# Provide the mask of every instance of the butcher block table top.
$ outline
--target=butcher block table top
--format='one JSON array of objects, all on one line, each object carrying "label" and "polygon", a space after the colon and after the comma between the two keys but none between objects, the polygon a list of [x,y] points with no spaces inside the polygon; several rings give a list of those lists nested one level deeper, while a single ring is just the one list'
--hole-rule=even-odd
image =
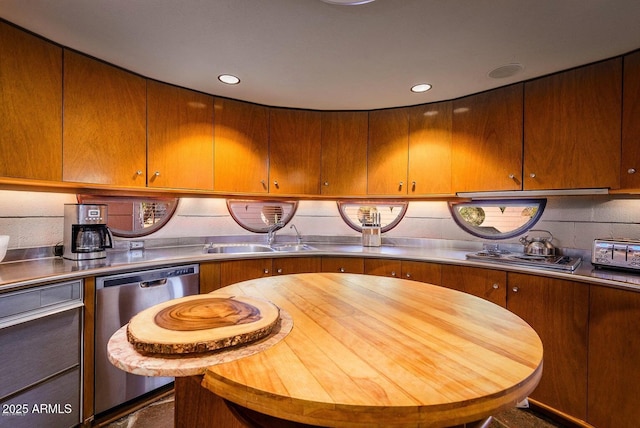
[{"label": "butcher block table top", "polygon": [[218,396],[243,407],[279,418],[312,425],[352,427],[375,426],[450,426],[481,420],[504,409],[512,407],[534,390],[542,374],[543,347],[539,337],[529,325],[505,309],[477,297],[442,287],[401,279],[349,274],[315,273],[271,277],[247,281],[223,288],[219,292],[228,295],[249,295],[270,301],[290,314],[293,320],[293,330],[278,343],[254,355],[207,367],[201,385]]}]

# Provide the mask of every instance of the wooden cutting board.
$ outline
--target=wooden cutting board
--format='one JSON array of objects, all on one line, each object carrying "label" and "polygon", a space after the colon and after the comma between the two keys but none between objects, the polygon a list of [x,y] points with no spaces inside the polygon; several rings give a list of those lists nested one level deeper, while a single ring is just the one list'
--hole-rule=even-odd
[{"label": "wooden cutting board", "polygon": [[183,354],[209,352],[252,342],[269,335],[279,320],[279,308],[269,301],[247,296],[234,296],[217,294],[188,296],[164,302],[140,312],[131,319],[127,328],[127,338],[137,351],[144,354]]}]

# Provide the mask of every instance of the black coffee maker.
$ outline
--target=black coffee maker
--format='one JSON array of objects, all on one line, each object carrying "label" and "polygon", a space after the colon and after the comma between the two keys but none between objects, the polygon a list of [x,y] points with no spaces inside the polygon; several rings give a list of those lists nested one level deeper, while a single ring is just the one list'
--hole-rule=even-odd
[{"label": "black coffee maker", "polygon": [[64,250],[63,257],[67,259],[76,260],[88,260],[106,258],[106,248],[112,248],[113,244],[113,237],[107,225],[107,205],[103,204],[65,204],[64,211],[64,228],[63,239]]}]

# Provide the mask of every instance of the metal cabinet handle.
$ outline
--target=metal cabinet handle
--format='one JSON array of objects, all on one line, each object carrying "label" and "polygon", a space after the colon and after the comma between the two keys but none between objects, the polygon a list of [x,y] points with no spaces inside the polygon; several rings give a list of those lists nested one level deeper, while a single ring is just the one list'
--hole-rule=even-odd
[{"label": "metal cabinet handle", "polygon": [[339,272],[343,273],[345,272],[345,268],[344,267],[340,267],[339,270]]},{"label": "metal cabinet handle", "polygon": [[629,168],[627,172],[629,173],[627,174],[634,174],[636,173],[636,169],[634,168]]},{"label": "metal cabinet handle", "polygon": [[394,271],[392,271],[391,274],[392,277],[395,277],[396,276],[396,272]]},{"label": "metal cabinet handle", "polygon": [[268,269],[264,269],[263,271],[266,275],[267,273],[268,275],[269,271]]},{"label": "metal cabinet handle", "polygon": [[136,175],[141,176],[143,173],[143,171],[141,170],[137,170],[136,173]]},{"label": "metal cabinet handle", "polygon": [[535,173],[531,173],[528,175],[532,178],[535,178],[536,176],[536,174]]},{"label": "metal cabinet handle", "polygon": [[279,184],[277,180],[274,180],[274,186],[277,188],[279,188]]},{"label": "metal cabinet handle", "polygon": [[498,283],[494,283],[492,286],[493,289],[497,289],[499,288],[499,284]]},{"label": "metal cabinet handle", "polygon": [[328,181],[324,181],[323,184],[325,186],[329,186],[329,182]]},{"label": "metal cabinet handle", "polygon": [[416,189],[416,183],[417,185],[416,181],[412,181],[412,190],[415,191]]},{"label": "metal cabinet handle", "polygon": [[411,273],[407,273],[406,276],[406,278],[411,278]]},{"label": "metal cabinet handle", "polygon": [[403,185],[405,184],[403,183],[405,182],[401,181],[399,183],[399,189],[402,189]]},{"label": "metal cabinet handle", "polygon": [[278,268],[277,271],[278,274],[281,274],[283,272],[282,268]]},{"label": "metal cabinet handle", "polygon": [[515,286],[512,288],[512,290],[515,294],[516,293],[519,291],[519,287]]},{"label": "metal cabinet handle", "polygon": [[156,177],[161,175],[159,171],[155,171],[154,176],[156,176]]},{"label": "metal cabinet handle", "polygon": [[261,183],[263,188],[266,189],[267,185],[266,187],[266,183],[265,180],[260,180],[260,184]]}]

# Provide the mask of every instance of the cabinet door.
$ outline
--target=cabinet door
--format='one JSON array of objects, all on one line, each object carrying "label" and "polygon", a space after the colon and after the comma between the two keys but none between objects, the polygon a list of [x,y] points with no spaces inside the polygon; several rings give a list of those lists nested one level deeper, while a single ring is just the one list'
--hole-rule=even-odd
[{"label": "cabinet door", "polygon": [[220,279],[220,262],[203,262],[205,263],[200,263],[199,280],[200,278],[199,291],[200,294],[205,294],[221,288]]},{"label": "cabinet door", "polygon": [[502,271],[471,267],[450,265],[442,265],[442,278],[441,285],[453,289],[465,292],[485,299],[506,308],[506,296],[507,276],[506,272]]},{"label": "cabinet door", "polygon": [[364,274],[364,258],[346,257],[322,257],[321,262],[321,272],[328,272],[353,273]]},{"label": "cabinet door", "polygon": [[280,275],[302,273],[310,273],[319,272],[321,269],[321,259],[318,257],[286,257],[284,258],[279,258],[273,259],[273,275]]},{"label": "cabinet door", "polygon": [[451,183],[452,103],[447,101],[442,103],[435,103],[409,108],[409,144],[408,191],[409,195],[440,194],[448,194],[452,192]]},{"label": "cabinet door", "polygon": [[524,190],[619,187],[620,183],[622,61],[618,58],[525,83]]},{"label": "cabinet door", "polygon": [[416,261],[402,261],[401,266],[401,274],[402,278],[428,283],[436,285],[440,285],[441,281],[441,265],[435,263]]},{"label": "cabinet door", "polygon": [[153,81],[147,81],[148,149],[149,187],[177,188],[213,190],[213,97],[193,91]]},{"label": "cabinet door", "polygon": [[364,112],[322,112],[321,173],[321,194],[326,195],[340,196],[353,195],[366,195],[367,189],[367,152],[368,114]]},{"label": "cabinet door", "polygon": [[249,103],[219,98],[215,98],[214,133],[214,187],[216,191],[245,193],[266,193],[268,189],[269,141],[269,108]]},{"label": "cabinet door", "polygon": [[270,169],[270,181],[269,192],[275,194],[307,194],[318,195],[320,191],[321,128],[321,112],[289,109],[270,109],[269,161]]},{"label": "cabinet door", "polygon": [[402,270],[402,264],[401,260],[390,259],[372,258],[368,258],[364,260],[364,270],[365,274],[370,275],[384,276],[391,277],[400,277]]},{"label": "cabinet door", "polygon": [[508,282],[507,309],[519,316],[534,328],[542,340],[544,348],[544,367],[541,381],[531,397],[555,409],[582,420],[586,420],[587,392],[587,337],[589,302],[589,286],[581,283],[522,274],[508,273]]},{"label": "cabinet door", "polygon": [[640,324],[637,317],[640,312],[640,293],[631,291],[595,286],[591,286],[590,295],[589,345],[588,410],[587,422],[598,427],[636,427],[640,418],[640,408],[635,400],[640,394],[640,367],[637,362],[640,351],[640,343],[637,339],[640,335]]},{"label": "cabinet door", "polygon": [[408,147],[409,120],[407,108],[396,108],[385,110],[378,110],[369,112],[369,129],[368,152],[367,183],[369,195],[407,195]]},{"label": "cabinet door", "polygon": [[68,50],[64,50],[64,61],[63,170],[63,181],[105,184],[119,186],[137,186],[144,187],[146,183],[146,83],[144,78]]},{"label": "cabinet door", "polygon": [[272,264],[272,259],[248,259],[246,260],[242,260],[226,261],[220,262],[220,287],[222,287],[239,282],[247,280],[271,276]]},{"label": "cabinet door", "polygon": [[0,144],[4,149],[0,153],[0,176],[44,180],[61,181],[62,177],[62,49],[37,37],[0,22],[0,86],[2,93],[0,97]]},{"label": "cabinet door", "polygon": [[622,125],[622,156],[621,179],[621,187],[627,189],[640,189],[640,51],[639,51],[624,57],[624,67]]},{"label": "cabinet door", "polygon": [[452,187],[454,192],[475,191],[494,191],[521,190],[523,121],[522,117],[523,101],[523,84],[517,84],[470,96],[453,101],[452,172]]}]

